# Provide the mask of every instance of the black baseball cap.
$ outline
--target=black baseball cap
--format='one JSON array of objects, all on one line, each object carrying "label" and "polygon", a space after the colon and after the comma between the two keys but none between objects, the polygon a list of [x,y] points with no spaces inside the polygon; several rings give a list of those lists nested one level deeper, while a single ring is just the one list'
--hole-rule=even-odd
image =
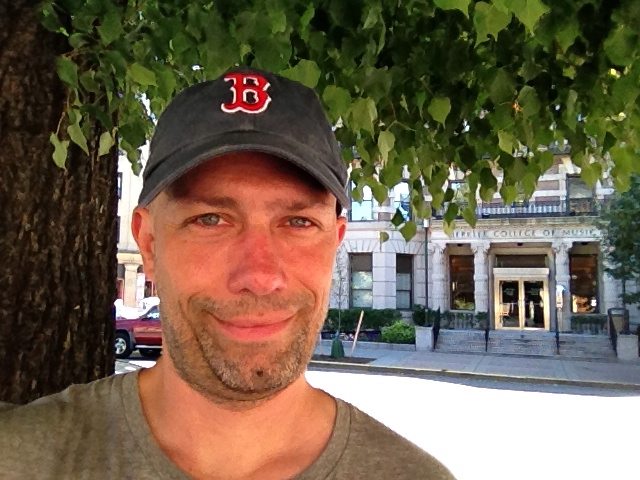
[{"label": "black baseball cap", "polygon": [[150,146],[150,153],[143,175],[143,187],[139,199],[140,206],[146,206],[162,191],[188,171],[209,160],[232,152],[255,151],[270,154],[283,159],[308,173],[333,194],[342,208],[348,208],[347,188],[348,174],[332,129],[327,119],[319,99],[313,90],[299,83],[275,74],[251,68],[236,68],[213,80],[194,85],[180,92],[170,103],[159,118]]}]

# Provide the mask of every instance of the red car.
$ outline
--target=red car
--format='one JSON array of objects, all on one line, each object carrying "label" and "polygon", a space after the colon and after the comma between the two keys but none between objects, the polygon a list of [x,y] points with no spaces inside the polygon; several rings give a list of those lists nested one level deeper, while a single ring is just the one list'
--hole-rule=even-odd
[{"label": "red car", "polygon": [[129,357],[134,350],[138,350],[142,356],[149,358],[155,358],[160,355],[162,347],[162,342],[159,307],[157,305],[152,307],[141,316],[135,319],[128,319],[120,317],[116,319],[115,350],[116,358],[120,359]]}]

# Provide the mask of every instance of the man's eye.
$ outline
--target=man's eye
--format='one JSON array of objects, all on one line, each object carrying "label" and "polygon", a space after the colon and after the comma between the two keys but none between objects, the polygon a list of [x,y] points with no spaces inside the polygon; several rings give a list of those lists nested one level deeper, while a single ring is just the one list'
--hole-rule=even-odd
[{"label": "man's eye", "polygon": [[196,223],[197,223],[203,226],[208,227],[217,226],[221,221],[221,217],[217,215],[213,214],[207,214],[201,216],[196,219]]},{"label": "man's eye", "polygon": [[289,221],[291,225],[291,226],[298,227],[308,227],[313,225],[311,221],[305,218],[297,217],[295,218],[294,218]]}]

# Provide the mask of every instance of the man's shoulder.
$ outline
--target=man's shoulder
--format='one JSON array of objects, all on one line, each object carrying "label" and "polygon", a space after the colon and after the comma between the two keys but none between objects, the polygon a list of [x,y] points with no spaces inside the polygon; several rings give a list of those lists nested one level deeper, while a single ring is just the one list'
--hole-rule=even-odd
[{"label": "man's shoulder", "polygon": [[378,478],[424,478],[436,480],[450,480],[454,478],[450,472],[434,457],[410,441],[356,407],[347,403],[350,410],[350,419],[351,419],[348,449],[360,458],[366,458],[367,463],[374,462],[366,468],[374,468],[382,476]]},{"label": "man's shoulder", "polygon": [[95,420],[96,416],[107,415],[106,409],[114,391],[122,380],[113,376],[86,384],[76,384],[71,386],[59,393],[44,397],[24,405],[18,405],[4,404],[0,405],[0,431],[4,432],[0,439],[0,445],[3,440],[17,442],[24,440],[40,442],[46,442],[55,441],[54,433],[58,433],[66,427],[74,428]]}]

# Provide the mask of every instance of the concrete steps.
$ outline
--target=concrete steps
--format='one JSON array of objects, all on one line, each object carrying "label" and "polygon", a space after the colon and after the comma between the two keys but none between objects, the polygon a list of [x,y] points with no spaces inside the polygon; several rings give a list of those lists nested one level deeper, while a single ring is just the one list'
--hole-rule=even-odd
[{"label": "concrete steps", "polygon": [[484,331],[474,330],[440,330],[437,344],[435,350],[439,352],[450,353],[485,353],[485,336]]},{"label": "concrete steps", "polygon": [[[509,331],[491,330],[489,336],[487,353],[491,354],[580,359],[616,360],[616,356],[607,335],[560,334],[560,356],[557,357],[555,332],[522,331]],[[441,330],[435,351],[449,353],[485,353],[485,336],[484,331],[474,330]]]},{"label": "concrete steps", "polygon": [[570,334],[564,334],[560,336],[560,356],[573,359],[603,359],[614,360],[617,358],[608,335],[592,335]]}]

